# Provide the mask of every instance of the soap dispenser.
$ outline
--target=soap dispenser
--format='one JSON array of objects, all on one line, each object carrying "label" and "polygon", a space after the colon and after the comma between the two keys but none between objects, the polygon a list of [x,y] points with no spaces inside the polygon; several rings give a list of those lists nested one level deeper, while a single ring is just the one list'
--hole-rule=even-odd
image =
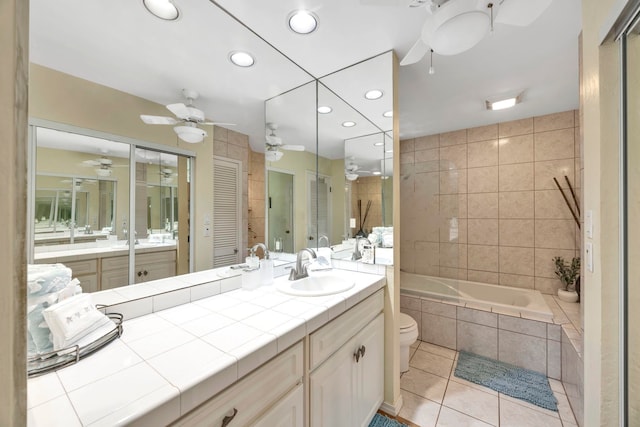
[{"label": "soap dispenser", "polygon": [[261,286],[270,285],[273,283],[274,273],[274,265],[273,261],[270,257],[269,251],[265,249],[264,254],[264,258],[260,262]]}]

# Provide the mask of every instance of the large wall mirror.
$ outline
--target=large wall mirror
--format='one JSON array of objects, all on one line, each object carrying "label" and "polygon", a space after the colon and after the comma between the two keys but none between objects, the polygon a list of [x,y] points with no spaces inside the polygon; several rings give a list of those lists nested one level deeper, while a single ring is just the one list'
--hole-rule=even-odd
[{"label": "large wall mirror", "polygon": [[[349,258],[356,233],[373,240],[375,229],[380,235],[373,244],[388,247],[391,254],[392,240],[392,191],[393,127],[392,52],[387,52],[329,75],[268,100],[265,105],[267,143],[265,160],[267,181],[266,208],[266,239],[270,248],[286,252],[296,252],[306,247],[317,248],[331,245],[337,257]],[[391,263],[391,255],[384,255],[385,263]],[[269,144],[270,136],[275,137],[276,144]],[[383,230],[387,238],[382,240]]]},{"label": "large wall mirror", "polygon": [[32,214],[30,263],[63,263],[72,269],[86,292],[109,289],[188,272],[190,260],[189,230],[190,202],[190,165],[192,156],[187,152],[168,152],[81,133],[81,128],[75,132],[40,126],[32,126],[35,174],[30,205]]}]

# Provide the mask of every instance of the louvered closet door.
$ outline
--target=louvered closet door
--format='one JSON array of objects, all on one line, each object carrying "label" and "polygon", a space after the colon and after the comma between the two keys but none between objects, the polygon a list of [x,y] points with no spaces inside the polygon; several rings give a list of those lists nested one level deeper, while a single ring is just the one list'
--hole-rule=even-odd
[{"label": "louvered closet door", "polygon": [[228,159],[214,157],[214,193],[213,198],[214,202],[213,223],[214,261],[214,268],[239,263],[242,251],[240,250],[242,217],[241,210],[241,163]]}]

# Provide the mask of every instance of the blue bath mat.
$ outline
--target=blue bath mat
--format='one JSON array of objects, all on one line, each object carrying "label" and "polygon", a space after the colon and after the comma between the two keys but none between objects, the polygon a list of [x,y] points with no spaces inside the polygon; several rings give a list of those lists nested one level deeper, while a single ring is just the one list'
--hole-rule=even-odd
[{"label": "blue bath mat", "polygon": [[557,401],[550,387],[548,379],[545,375],[492,359],[466,352],[460,351],[457,365],[454,374],[455,376],[492,389],[499,392],[531,403],[546,409],[558,412]]},{"label": "blue bath mat", "polygon": [[408,427],[407,425],[394,420],[377,413],[376,413],[373,418],[368,427]]}]

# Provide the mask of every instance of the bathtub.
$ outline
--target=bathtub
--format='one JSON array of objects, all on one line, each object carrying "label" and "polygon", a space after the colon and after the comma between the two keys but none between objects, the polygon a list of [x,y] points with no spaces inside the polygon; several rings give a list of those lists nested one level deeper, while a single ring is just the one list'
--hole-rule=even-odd
[{"label": "bathtub", "polygon": [[401,292],[422,297],[427,297],[448,302],[463,303],[467,307],[516,316],[545,321],[551,323],[553,322],[553,314],[539,291],[487,284],[477,282],[420,275],[404,272],[400,272],[400,284]]}]

